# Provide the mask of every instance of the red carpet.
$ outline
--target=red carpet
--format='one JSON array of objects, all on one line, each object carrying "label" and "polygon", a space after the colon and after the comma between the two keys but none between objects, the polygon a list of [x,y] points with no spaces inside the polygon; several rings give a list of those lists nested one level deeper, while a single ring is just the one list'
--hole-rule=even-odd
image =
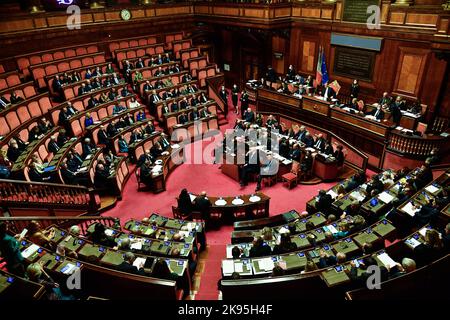
[{"label": "red carpet", "polygon": [[[132,174],[123,192],[123,199],[117,203],[116,207],[103,214],[107,216],[119,217],[123,223],[128,219],[133,218],[140,219],[154,212],[167,216],[172,216],[170,207],[177,204],[175,199],[183,188],[187,188],[190,192],[199,193],[204,190],[215,196],[232,196],[253,193],[257,184],[251,183],[242,190],[237,182],[222,174],[218,165],[200,164],[182,164],[171,173],[166,184],[166,191],[156,195],[149,192],[137,192],[136,176]],[[200,288],[195,299],[218,299],[217,284],[221,276],[221,261],[225,256],[225,245],[230,243],[230,237],[233,226],[222,226],[220,230],[211,231],[207,232],[208,249],[207,258],[204,271],[201,277]],[[300,185],[290,190],[284,187],[280,182],[274,186],[262,188],[262,192],[271,197],[270,206],[271,215],[282,213],[294,209],[301,211],[305,210],[307,201],[317,194],[319,189],[328,189],[336,183],[323,183],[319,185]],[[236,116],[231,110],[228,116],[229,126],[233,126]],[[201,147],[202,140],[191,145],[191,147]],[[191,153],[188,149],[186,153],[189,159]],[[203,142],[204,146],[210,143]]]}]

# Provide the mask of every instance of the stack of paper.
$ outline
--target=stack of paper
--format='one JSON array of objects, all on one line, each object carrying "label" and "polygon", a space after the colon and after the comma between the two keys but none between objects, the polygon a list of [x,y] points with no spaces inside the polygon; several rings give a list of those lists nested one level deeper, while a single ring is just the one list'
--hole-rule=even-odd
[{"label": "stack of paper", "polygon": [[234,268],[235,272],[242,273],[244,271],[243,268],[243,263],[239,262],[235,262],[237,263],[234,263]]},{"label": "stack of paper", "polygon": [[378,258],[383,264],[386,267],[392,268],[396,266],[397,263],[386,253],[383,253],[377,256]]},{"label": "stack of paper", "polygon": [[379,194],[378,198],[383,202],[387,204],[389,204],[394,198],[394,197],[385,191],[380,194]]},{"label": "stack of paper", "polygon": [[142,249],[142,241],[137,241],[133,243],[132,243],[130,247],[131,249],[140,250]]},{"label": "stack of paper", "polygon": [[260,270],[268,271],[272,271],[274,267],[274,263],[272,259],[270,258],[266,258],[264,259],[258,260],[258,265]]},{"label": "stack of paper", "polygon": [[406,212],[408,214],[413,217],[415,216],[415,213],[420,209],[415,208],[412,203],[413,202],[408,202],[402,209],[402,211]]},{"label": "stack of paper", "polygon": [[232,260],[222,260],[222,270],[224,275],[231,275],[234,271],[234,261]]},{"label": "stack of paper", "polygon": [[146,260],[145,258],[139,257],[135,259],[133,263],[133,266],[137,267],[138,269],[142,267],[145,264]]},{"label": "stack of paper", "polygon": [[35,253],[41,247],[37,246],[39,245],[33,244],[32,245],[25,249],[22,253],[23,258],[27,259],[29,257]]},{"label": "stack of paper", "polygon": [[434,194],[439,191],[439,188],[438,188],[433,185],[430,185],[425,188],[428,192],[429,192],[433,194]]}]

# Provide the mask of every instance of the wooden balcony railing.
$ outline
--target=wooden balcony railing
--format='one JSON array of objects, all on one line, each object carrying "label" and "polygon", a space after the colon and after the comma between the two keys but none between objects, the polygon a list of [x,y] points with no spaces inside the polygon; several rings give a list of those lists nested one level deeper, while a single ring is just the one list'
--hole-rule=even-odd
[{"label": "wooden balcony railing", "polygon": [[390,132],[387,144],[387,149],[408,156],[413,156],[422,159],[428,157],[433,149],[437,148],[441,154],[446,154],[450,148],[448,146],[449,138],[440,136],[430,135],[424,135],[423,137],[417,136],[407,135],[397,130],[394,130]]},{"label": "wooden balcony railing", "polygon": [[85,234],[90,225],[94,223],[100,223],[108,227],[112,227],[120,229],[120,221],[118,218],[98,216],[69,217],[62,216],[60,217],[48,217],[30,216],[28,217],[0,217],[0,222],[4,222],[8,223],[9,230],[14,233],[20,233],[25,228],[27,228],[28,224],[32,221],[37,221],[44,229],[51,225],[55,225],[62,228],[67,229],[76,224],[80,229],[81,234]]},{"label": "wooden balcony railing", "polygon": [[95,212],[99,207],[93,189],[80,186],[74,186],[62,184],[54,184],[34,182],[30,182],[11,180],[0,180],[0,206],[4,208],[34,208],[54,210],[55,209],[65,209],[82,213],[87,212]]}]

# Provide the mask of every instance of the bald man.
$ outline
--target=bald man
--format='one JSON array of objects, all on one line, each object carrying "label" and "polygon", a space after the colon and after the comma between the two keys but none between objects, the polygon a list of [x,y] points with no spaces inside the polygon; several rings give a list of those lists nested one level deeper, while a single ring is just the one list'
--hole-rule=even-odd
[{"label": "bald man", "polygon": [[195,198],[194,203],[195,210],[200,212],[203,219],[206,221],[209,219],[210,215],[211,202],[210,201],[207,197],[207,195],[206,191],[202,191],[200,195]]}]

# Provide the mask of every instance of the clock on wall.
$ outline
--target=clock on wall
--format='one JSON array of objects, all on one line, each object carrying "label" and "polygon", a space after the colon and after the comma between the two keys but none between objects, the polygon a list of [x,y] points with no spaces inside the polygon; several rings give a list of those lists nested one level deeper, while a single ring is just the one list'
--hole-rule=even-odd
[{"label": "clock on wall", "polygon": [[126,21],[131,19],[131,12],[127,9],[123,9],[122,11],[121,9],[120,15],[122,19]]}]

